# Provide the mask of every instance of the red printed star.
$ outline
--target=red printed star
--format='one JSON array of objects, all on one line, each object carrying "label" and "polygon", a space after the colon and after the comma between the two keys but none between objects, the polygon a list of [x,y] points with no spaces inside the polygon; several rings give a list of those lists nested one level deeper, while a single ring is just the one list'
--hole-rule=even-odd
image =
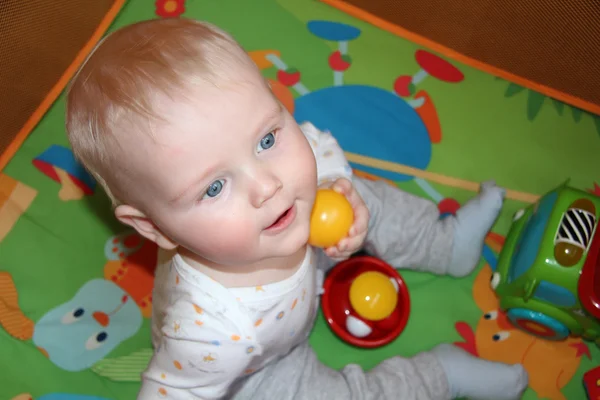
[{"label": "red printed star", "polygon": [[587,189],[588,192],[597,196],[600,196],[600,187],[595,181],[594,183],[594,187],[591,189]]},{"label": "red printed star", "polygon": [[580,343],[571,344],[570,347],[572,347],[576,349],[577,350],[576,357],[581,357],[585,355],[590,359],[591,359],[591,355],[588,347],[586,343],[582,342],[578,342]]}]

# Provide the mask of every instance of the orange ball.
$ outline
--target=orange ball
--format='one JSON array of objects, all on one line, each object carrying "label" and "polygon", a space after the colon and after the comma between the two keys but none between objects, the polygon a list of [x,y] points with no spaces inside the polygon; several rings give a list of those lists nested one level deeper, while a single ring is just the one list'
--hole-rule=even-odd
[{"label": "orange ball", "polygon": [[315,202],[312,211],[310,223],[310,227],[309,244],[316,247],[326,248],[335,245],[342,239],[347,236],[354,220],[354,216],[352,208],[345,196],[331,189],[318,189],[316,195]]}]

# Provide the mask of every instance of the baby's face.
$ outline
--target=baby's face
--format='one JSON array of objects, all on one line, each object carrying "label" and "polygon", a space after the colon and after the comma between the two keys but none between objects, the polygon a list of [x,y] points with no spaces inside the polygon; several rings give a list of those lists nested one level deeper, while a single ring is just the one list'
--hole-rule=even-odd
[{"label": "baby's face", "polygon": [[164,234],[179,245],[209,261],[224,265],[252,263],[271,257],[284,257],[295,253],[306,243],[309,232],[309,221],[316,190],[316,163],[312,150],[292,116],[276,100],[260,76],[248,75],[242,82],[219,89],[207,86],[192,89],[185,95],[189,100],[177,103],[165,100],[159,106],[167,122],[156,127],[151,138],[147,135],[136,146],[129,161],[139,177],[135,188],[143,191],[144,210]]}]

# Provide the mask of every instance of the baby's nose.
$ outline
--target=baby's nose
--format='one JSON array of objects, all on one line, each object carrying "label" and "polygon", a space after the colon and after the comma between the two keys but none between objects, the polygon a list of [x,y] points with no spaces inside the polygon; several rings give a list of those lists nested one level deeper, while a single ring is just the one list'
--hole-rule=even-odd
[{"label": "baby's nose", "polygon": [[109,317],[106,313],[97,311],[93,313],[93,317],[100,325],[104,327],[108,326],[109,322]]},{"label": "baby's nose", "polygon": [[256,207],[259,207],[268,200],[270,199],[281,189],[282,185],[281,181],[277,177],[270,175],[266,174],[259,179],[257,179],[254,183],[253,197],[252,201]]}]

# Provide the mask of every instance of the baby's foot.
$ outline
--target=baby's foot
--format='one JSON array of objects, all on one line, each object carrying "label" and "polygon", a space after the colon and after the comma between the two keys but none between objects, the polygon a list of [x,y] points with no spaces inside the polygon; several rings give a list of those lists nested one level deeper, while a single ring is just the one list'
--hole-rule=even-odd
[{"label": "baby's foot", "polygon": [[454,240],[453,247],[452,258],[447,272],[452,276],[461,277],[468,275],[477,266],[481,256],[484,241],[485,237],[495,221],[501,209],[504,197],[505,190],[496,186],[493,181],[489,181],[482,184],[480,193],[469,201],[457,211],[456,215]]},{"label": "baby's foot", "polygon": [[459,348],[449,344],[441,344],[431,351],[438,359],[447,376],[452,399],[464,397],[473,400],[511,400],[520,399],[528,384],[528,375],[525,369],[519,364],[512,365],[484,360],[473,356]]}]

